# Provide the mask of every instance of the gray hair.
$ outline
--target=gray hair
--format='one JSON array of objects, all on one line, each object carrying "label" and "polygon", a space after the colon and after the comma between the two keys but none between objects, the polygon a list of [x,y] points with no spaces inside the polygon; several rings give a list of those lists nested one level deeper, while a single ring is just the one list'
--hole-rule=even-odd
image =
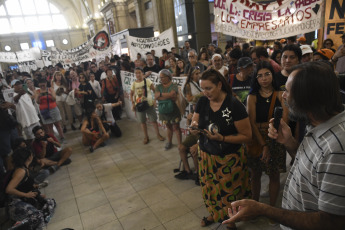
[{"label": "gray hair", "polygon": [[172,78],[172,75],[170,71],[167,69],[162,69],[159,73],[159,75],[163,74],[168,77],[169,77],[171,81]]}]

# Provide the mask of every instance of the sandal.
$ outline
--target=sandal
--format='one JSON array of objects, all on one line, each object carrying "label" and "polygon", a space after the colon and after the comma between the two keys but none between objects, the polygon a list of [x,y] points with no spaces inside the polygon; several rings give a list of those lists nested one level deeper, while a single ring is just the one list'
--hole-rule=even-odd
[{"label": "sandal", "polygon": [[148,138],[144,138],[143,143],[144,144],[148,144],[149,142],[149,138],[147,137]]},{"label": "sandal", "polygon": [[159,135],[157,137],[160,141],[164,141],[165,139],[163,136]]},{"label": "sandal", "polygon": [[201,227],[205,227],[210,225],[214,223],[214,221],[212,217],[213,216],[208,216],[212,218],[212,220],[208,220],[208,217],[203,217],[201,223]]}]

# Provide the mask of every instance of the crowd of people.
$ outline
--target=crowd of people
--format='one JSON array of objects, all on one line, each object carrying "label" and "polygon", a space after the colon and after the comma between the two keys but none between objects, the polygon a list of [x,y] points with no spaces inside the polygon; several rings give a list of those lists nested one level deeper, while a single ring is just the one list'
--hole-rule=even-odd
[{"label": "crowd of people", "polygon": [[[161,58],[156,57],[154,49],[147,53],[145,58],[139,53],[133,62],[127,55],[108,57],[98,63],[95,59],[65,68],[60,63],[30,73],[13,71],[8,71],[1,75],[2,92],[12,87],[14,91],[13,97],[7,98],[2,94],[0,108],[2,122],[0,126],[0,178],[7,178],[5,190],[10,217],[15,221],[25,221],[33,229],[40,229],[48,223],[54,212],[56,204],[54,200],[41,195],[38,189],[48,185],[48,177],[62,166],[71,163],[72,148],[68,147],[62,148],[67,142],[64,134],[70,130],[81,130],[83,144],[89,148],[90,154],[113,139],[121,137],[122,133],[116,122],[121,119],[123,106],[131,107],[143,132],[143,145],[150,143],[147,122],[151,122],[158,140],[165,141],[165,150],[173,148],[172,138],[175,133],[179,154],[184,167],[174,177],[183,180],[191,179],[201,186],[201,194],[210,215],[201,219],[201,226],[207,226],[215,222],[227,223],[227,229],[236,229],[235,222],[264,215],[269,218],[271,224],[280,223],[291,228],[316,229],[332,224],[338,230],[345,224],[342,217],[345,211],[344,186],[340,181],[344,176],[344,132],[344,109],[341,99],[341,92],[345,87],[345,34],[342,34],[342,46],[335,49],[332,39],[326,39],[323,48],[316,50],[306,44],[304,39],[292,37],[273,42],[273,49],[267,45],[251,47],[247,42],[241,46],[228,43],[224,51],[213,44],[203,47],[197,52],[187,40],[178,54],[175,48],[170,51],[163,49]],[[292,167],[284,189],[283,208],[297,212],[275,209],[280,189],[280,173],[286,172],[286,153],[290,153]],[[131,85],[129,99],[130,105],[125,105],[124,93],[121,81],[121,70],[133,72],[136,79]],[[262,171],[269,175],[269,205],[259,204]],[[186,116],[190,133],[183,139],[180,127],[181,116]],[[283,114],[277,126],[273,126],[275,110],[281,108]],[[180,89],[173,81],[174,76],[185,77],[185,83]],[[189,114],[177,102],[180,92],[184,96]],[[160,84],[156,85],[148,78],[153,72],[158,73]],[[166,137],[160,133],[158,119],[166,129]],[[298,215],[304,215],[309,222],[298,221]],[[188,154],[192,156],[194,168],[189,165]]]}]

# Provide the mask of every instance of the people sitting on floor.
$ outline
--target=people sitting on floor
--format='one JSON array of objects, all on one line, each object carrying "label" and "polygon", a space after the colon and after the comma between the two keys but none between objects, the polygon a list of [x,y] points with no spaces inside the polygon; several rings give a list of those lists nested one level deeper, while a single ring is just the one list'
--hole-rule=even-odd
[{"label": "people sitting on floor", "polygon": [[119,102],[113,103],[102,104],[101,102],[97,102],[95,111],[98,116],[99,117],[100,117],[104,127],[107,132],[110,130],[113,136],[117,137],[121,137],[122,133],[115,120],[112,113],[112,109],[115,107],[120,106],[122,105],[122,101],[117,101]]},{"label": "people sitting on floor", "polygon": [[44,229],[54,213],[56,203],[54,199],[47,198],[39,192],[37,185],[30,177],[30,173],[28,168],[34,157],[31,151],[26,148],[20,148],[14,152],[12,157],[15,167],[11,179],[6,187],[6,193],[8,196],[8,207],[10,218],[15,221],[27,221],[27,225],[22,229],[34,229],[39,230]]},{"label": "people sitting on floor", "polygon": [[89,106],[86,110],[86,118],[83,120],[81,129],[82,135],[82,143],[86,146],[90,146],[89,149],[91,153],[100,146],[105,146],[105,142],[109,137],[109,135],[105,129],[100,118],[96,113],[95,110],[95,106]]},{"label": "people sitting on floor", "polygon": [[34,153],[38,163],[43,167],[49,167],[50,172],[54,172],[60,168],[60,166],[69,164],[72,161],[68,158],[72,155],[72,148],[68,147],[58,151],[56,147],[61,148],[61,145],[57,139],[53,134],[46,134],[41,126],[37,126],[33,128],[33,133],[35,137],[34,142],[33,140],[32,146]]}]

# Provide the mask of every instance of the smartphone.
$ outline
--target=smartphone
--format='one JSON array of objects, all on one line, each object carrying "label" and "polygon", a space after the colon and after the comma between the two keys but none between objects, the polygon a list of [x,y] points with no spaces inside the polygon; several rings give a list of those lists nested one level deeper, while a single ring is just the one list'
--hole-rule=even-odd
[{"label": "smartphone", "polygon": [[190,129],[198,131],[203,134],[207,134],[205,130],[201,129],[200,129],[197,127],[193,126],[189,126]]},{"label": "smartphone", "polygon": [[274,127],[277,131],[278,130],[280,123],[280,119],[281,121],[283,111],[282,107],[276,107],[274,110]]}]

